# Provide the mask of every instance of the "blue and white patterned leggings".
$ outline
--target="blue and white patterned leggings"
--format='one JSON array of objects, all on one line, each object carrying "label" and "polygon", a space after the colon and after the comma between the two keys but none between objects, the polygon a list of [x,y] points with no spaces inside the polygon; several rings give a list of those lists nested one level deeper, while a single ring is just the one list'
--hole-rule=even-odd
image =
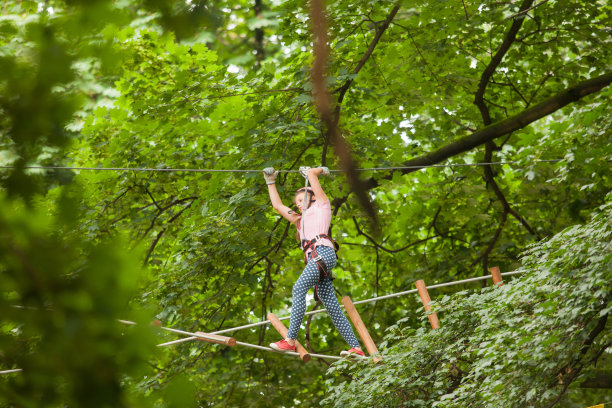
[{"label": "blue and white patterned leggings", "polygon": [[[309,290],[315,286],[319,277],[319,271],[315,261],[311,259],[306,266],[301,275],[293,287],[293,302],[289,328],[287,337],[291,339],[296,339],[301,324],[303,320],[306,308],[306,295]],[[361,347],[355,336],[350,324],[341,310],[331,281],[326,277],[319,282],[317,289],[318,295],[329,313],[335,326],[350,347]],[[317,252],[331,271],[336,264],[337,258],[333,248],[325,246],[316,247]]]}]

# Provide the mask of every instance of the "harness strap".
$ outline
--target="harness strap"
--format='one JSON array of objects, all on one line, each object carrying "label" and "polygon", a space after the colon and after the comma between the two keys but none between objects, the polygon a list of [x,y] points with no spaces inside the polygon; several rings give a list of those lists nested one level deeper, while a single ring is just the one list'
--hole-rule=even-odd
[{"label": "harness strap", "polygon": [[[315,248],[317,243],[323,239],[326,239],[332,242],[334,250],[337,252],[339,247],[338,243],[330,236],[326,234],[317,234],[314,238],[309,241],[307,240],[302,240],[301,247],[305,254],[312,248]],[[305,258],[307,264],[308,259]]]},{"label": "harness strap", "polygon": [[[317,281],[314,288],[314,295],[315,301],[319,301],[321,299],[318,295],[318,285],[321,280],[326,277],[331,281],[335,279],[330,270],[321,257],[317,252],[317,248],[316,243],[323,239],[328,239],[333,243],[336,253],[338,249],[338,244],[329,236],[325,234],[317,234],[311,241],[304,240],[302,241],[306,264],[308,264],[309,258],[316,263],[319,273]],[[312,250],[309,257],[305,254],[312,246]]]},{"label": "harness strap", "polygon": [[317,252],[315,247],[309,256],[311,260],[315,261],[319,272],[319,276],[315,284],[314,291],[314,297],[315,301],[320,301],[320,298],[318,294],[318,285],[321,280],[326,277],[331,281],[335,279],[328,267],[323,260],[321,256]]}]

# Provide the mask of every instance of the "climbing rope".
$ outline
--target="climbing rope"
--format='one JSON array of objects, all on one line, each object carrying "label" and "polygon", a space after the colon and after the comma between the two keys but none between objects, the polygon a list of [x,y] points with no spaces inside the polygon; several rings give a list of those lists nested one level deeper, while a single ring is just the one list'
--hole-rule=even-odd
[{"label": "climbing rope", "polygon": [[[165,343],[159,344],[158,347],[189,341],[196,339],[214,340],[216,338],[208,335],[212,333],[196,333],[160,326],[159,328],[164,330],[189,336],[185,338]],[[234,344],[246,347],[267,351],[277,352],[271,348],[252,344],[238,341]],[[341,357],[326,355],[309,353],[310,356],[325,359],[341,359]],[[119,322],[129,325],[136,325],[136,322],[125,320],[119,320]],[[299,354],[294,352],[287,352],[282,354],[287,354],[299,356]]]},{"label": "climbing rope", "polygon": [[[146,172],[199,172],[203,173],[214,172],[239,173],[249,173],[253,172],[260,173],[262,169],[201,169],[189,168],[185,169],[173,168],[141,168],[135,167],[131,168],[117,167],[83,167],[61,166],[23,166],[24,169],[61,170],[90,171],[123,171]],[[448,164],[413,166],[379,167],[355,169],[358,171],[373,171],[402,170],[432,168],[463,167],[472,166],[498,165],[515,164],[522,163],[519,161],[502,161],[498,162],[460,163]],[[564,161],[564,159],[537,159],[531,163],[554,163]],[[279,172],[286,173],[296,173],[300,170],[279,170]],[[14,169],[18,166],[0,166],[0,169]],[[344,172],[344,170],[334,169],[330,169],[330,172]]]},{"label": "climbing rope", "polygon": [[[239,345],[248,347],[265,351],[272,351],[270,352],[279,353],[271,348],[252,344],[236,341],[236,344]],[[309,353],[310,356],[313,357],[325,359],[329,359],[338,360],[342,359],[342,357],[327,355],[323,355],[319,354]],[[295,356],[300,356],[299,353],[293,352],[283,352],[283,354],[287,354]]]},{"label": "climbing rope", "polygon": [[0,375],[15,373],[18,373],[23,371],[23,369],[9,369],[11,370],[6,370],[0,371]]}]

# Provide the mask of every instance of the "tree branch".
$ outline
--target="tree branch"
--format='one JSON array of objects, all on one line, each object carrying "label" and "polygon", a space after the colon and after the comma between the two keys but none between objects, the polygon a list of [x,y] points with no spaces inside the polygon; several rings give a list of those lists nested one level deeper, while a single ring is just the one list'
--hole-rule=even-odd
[{"label": "tree branch", "polygon": [[[511,207],[497,183],[496,183],[491,165],[485,165],[483,168],[485,179],[489,184],[493,190],[496,196],[501,203],[505,213],[509,213],[513,216],[528,230],[530,234],[535,236],[539,240],[540,238],[538,234],[518,212]],[[485,162],[490,163],[492,160],[492,156],[494,148],[493,142],[487,142],[485,150]],[[486,264],[486,257],[483,266],[487,274],[488,272],[488,268]]]},{"label": "tree branch", "polygon": [[[192,197],[187,197],[182,199],[178,199],[173,201],[169,204],[164,207],[156,206],[159,208],[157,213],[154,217],[149,226],[142,236],[143,239],[149,234],[154,227],[157,220],[164,212],[176,205],[181,204],[190,200],[194,200],[198,197],[194,196],[190,196]],[[175,219],[173,218],[168,222],[171,222]]]},{"label": "tree branch", "polygon": [[459,126],[464,129],[469,131],[474,132],[477,130],[469,126],[462,123],[458,120],[450,113],[444,108],[442,108],[441,111],[449,117],[451,121]]},{"label": "tree branch", "polygon": [[[507,135],[521,129],[538,120],[566,106],[587,96],[598,92],[612,83],[612,72],[579,83],[515,115],[492,124],[469,135],[449,143],[434,151],[406,161],[401,164],[405,169],[397,170],[404,174],[415,172],[427,166],[438,164],[450,158],[471,150],[488,142]],[[379,180],[392,180],[392,173],[377,179],[371,178],[363,181],[364,190],[372,190],[380,185]]]},{"label": "tree branch", "polygon": [[465,2],[465,0],[462,0],[462,2],[463,6],[466,19],[467,20],[469,20],[469,17],[467,9]]},{"label": "tree branch", "polygon": [[[294,168],[300,160],[301,158],[311,146],[315,143],[316,139],[313,139],[307,144],[305,148],[301,150],[294,161],[288,168],[289,170]],[[289,173],[284,173],[284,178],[282,182],[284,185],[286,182],[287,178],[289,175]]]},{"label": "tree branch", "polygon": [[[475,97],[474,102],[481,112],[485,126],[491,125],[491,120],[489,111],[484,101],[484,95],[488,84],[495,71],[510,48],[516,37],[516,35],[522,26],[524,19],[515,19],[512,24],[497,52],[492,58],[481,76]],[[520,7],[520,11],[528,9],[532,4],[534,0],[524,0]]]},{"label": "tree branch", "polygon": [[[405,162],[401,165],[412,168],[400,170],[404,174],[415,172],[425,166],[437,164],[449,158],[471,150],[488,142],[523,128],[536,121],[584,97],[597,92],[606,87],[612,82],[612,72],[581,82],[511,117],[494,123],[478,131],[463,137],[436,150]],[[387,176],[389,179],[393,176]]]},{"label": "tree branch", "polygon": [[518,88],[510,78],[508,77],[507,73],[504,73],[504,75],[508,81],[509,85],[510,86],[512,90],[514,90],[517,95],[525,102],[525,107],[527,107],[529,106],[529,102],[523,95]]},{"label": "tree branch", "polygon": [[[293,136],[295,132],[291,132],[284,149],[282,154],[281,156],[284,160],[286,152],[289,146]],[[302,105],[299,105],[297,109],[296,116],[293,122],[293,124],[297,123],[300,117],[300,113]]]},{"label": "tree branch", "polygon": [[[485,101],[484,95],[488,85],[491,81],[493,74],[516,39],[516,36],[523,23],[524,18],[514,20],[503,41],[500,47],[483,72],[475,96],[474,102],[479,109],[485,126],[491,125],[490,113]],[[502,221],[495,239],[491,242],[494,244],[501,231],[506,219],[508,213],[512,214],[531,234],[539,238],[537,234],[530,226],[523,217],[513,210],[495,180],[491,165],[486,165],[483,169],[486,181],[490,185],[499,201],[501,202],[504,210]],[[493,140],[486,141],[485,156],[485,162],[491,162],[493,153],[495,146]],[[484,273],[488,274],[488,255],[493,246],[489,245],[483,256],[483,265]],[[533,0],[524,0],[520,7],[521,12],[529,9],[533,3]],[[510,85],[528,105],[527,101],[509,79]]]},{"label": "tree branch", "polygon": [[450,230],[445,233],[441,231],[437,224],[437,219],[441,213],[442,207],[440,205],[429,227],[430,229],[433,228],[434,232],[439,236],[445,239],[449,239],[451,243],[451,247],[454,247],[454,241],[458,241],[468,245],[470,243],[460,238],[458,238],[452,235]]},{"label": "tree branch", "polygon": [[410,29],[398,23],[394,22],[394,25],[396,25],[402,28],[407,32],[410,39],[414,46],[417,51],[418,54],[431,74],[438,84],[440,84],[440,83],[437,76],[436,75],[433,71],[428,62],[425,58],[420,49],[420,48],[416,42],[412,33]]},{"label": "tree branch", "polygon": [[[291,222],[286,222],[285,229],[281,237],[278,242],[268,249],[264,255],[260,257],[252,264],[246,269],[246,273],[252,271],[262,260],[267,259],[268,255],[274,251],[276,253],[279,251],[284,241],[287,237],[291,226]],[[281,221],[283,220],[281,217]],[[269,239],[268,245],[270,241]]]},{"label": "tree branch", "polygon": [[581,388],[600,389],[612,389],[612,370],[599,370],[594,372],[586,378],[580,385]]},{"label": "tree branch", "polygon": [[[358,167],[352,155],[350,145],[342,136],[337,126],[339,118],[339,107],[343,97],[353,80],[348,80],[342,88],[335,111],[332,113],[332,101],[331,96],[326,86],[325,75],[328,53],[328,46],[327,23],[324,7],[322,0],[311,0],[311,17],[313,36],[313,48],[314,60],[311,72],[311,79],[315,103],[320,119],[326,128],[327,139],[334,145],[336,154],[340,165],[345,172],[351,189],[356,195],[361,205],[367,213],[374,226],[378,227],[377,213],[369,198],[365,184],[360,178],[356,169]],[[357,73],[365,63],[372,52],[384,30],[380,28],[377,33],[375,39],[353,73]],[[396,6],[388,18],[389,22],[397,12],[400,6]],[[388,23],[383,27],[386,29]]]},{"label": "tree branch", "polygon": [[511,16],[507,17],[507,19],[515,19],[513,18],[523,15],[521,14],[525,14],[539,6],[549,1],[550,0],[544,0],[539,3],[538,3],[531,7],[525,10],[523,10]]},{"label": "tree branch", "polygon": [[[372,54],[380,39],[399,10],[400,6],[396,4],[393,8],[390,13],[377,29],[377,31],[366,52],[353,70],[352,74],[356,76]],[[335,109],[336,125],[340,117],[339,116],[340,106],[346,93],[350,87],[353,81],[353,78],[349,78],[339,90],[339,94],[337,100],[336,111]]]},{"label": "tree branch", "polygon": [[148,188],[146,186],[142,185],[141,187],[142,187],[151,199],[153,203],[157,208],[159,211],[163,211],[161,207],[152,195]]},{"label": "tree branch", "polygon": [[375,241],[371,236],[362,231],[355,217],[353,215],[352,219],[354,223],[357,230],[358,235],[361,235],[365,237],[373,244],[375,248],[379,248],[388,253],[397,253],[407,249],[411,247],[428,241],[435,238],[441,236],[437,234],[411,243],[401,248],[397,249],[389,249],[384,247],[380,244]]},{"label": "tree branch", "polygon": [[[255,69],[259,69],[261,67],[261,63],[265,57],[265,52],[263,44],[264,32],[262,28],[257,28],[254,30],[255,34],[255,48],[256,58]],[[255,0],[254,11],[257,18],[260,19],[262,18],[262,0]]]},{"label": "tree branch", "polygon": [[124,191],[111,201],[105,204],[101,212],[105,212],[108,207],[112,204],[113,205],[126,194],[131,190],[132,190],[134,186],[128,186]]},{"label": "tree branch", "polygon": [[563,388],[557,397],[549,407],[551,408],[559,402],[572,382],[577,378],[582,370],[587,364],[592,363],[598,359],[601,354],[611,345],[607,343],[596,355],[595,359],[589,359],[581,362],[581,358],[586,354],[593,345],[596,338],[604,331],[608,318],[607,314],[598,319],[596,324],[589,334],[573,364],[569,364],[567,367],[567,379],[563,375],[566,370],[562,370],[559,374],[559,380],[562,380],[564,385]]},{"label": "tree branch", "polygon": [[482,255],[481,255],[473,261],[470,267],[472,267],[477,264],[480,259],[484,260],[483,261],[483,267],[485,272],[485,276],[489,274],[487,267],[489,253],[491,252],[500,236],[507,218],[508,213],[509,212],[505,211],[502,213],[502,217],[498,227],[493,237],[485,250]]},{"label": "tree branch", "polygon": [[[146,265],[155,248],[157,244],[168,227],[168,225],[175,221],[184,211],[191,207],[197,197],[189,197],[194,200],[190,202],[184,207],[167,222],[165,227],[159,231],[155,239],[150,246],[143,263]],[[181,199],[177,201],[182,201]]]}]

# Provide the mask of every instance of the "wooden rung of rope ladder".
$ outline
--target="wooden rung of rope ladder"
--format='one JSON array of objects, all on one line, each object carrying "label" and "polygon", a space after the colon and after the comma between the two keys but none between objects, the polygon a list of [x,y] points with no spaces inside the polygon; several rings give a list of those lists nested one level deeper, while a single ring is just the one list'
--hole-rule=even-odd
[{"label": "wooden rung of rope ladder", "polygon": [[227,337],[219,335],[210,334],[199,331],[194,332],[196,339],[198,340],[212,343],[225,345],[233,348],[236,344],[235,338],[231,337]]},{"label": "wooden rung of rope ladder", "polygon": [[[350,318],[369,354],[370,355],[378,354],[378,350],[369,333],[367,329],[349,296],[344,296],[341,300]],[[376,356],[373,360],[377,362],[381,360],[380,356]]]},{"label": "wooden rung of rope ladder", "polygon": [[495,267],[491,267],[489,270],[492,276],[493,282],[495,286],[499,286],[503,284],[503,280],[500,272],[500,268],[496,266]]},{"label": "wooden rung of rope ladder", "polygon": [[[431,300],[425,285],[424,280],[418,280],[415,284],[422,302],[426,311],[430,312],[431,308]],[[440,326],[438,318],[435,312],[432,312],[427,314],[431,325],[434,330],[439,328]]]},{"label": "wooden rung of rope ladder", "polygon": [[[287,339],[286,338],[288,331],[287,327],[272,313],[270,313],[266,316],[272,325],[278,332],[282,337],[283,339]],[[309,362],[311,358],[310,354],[307,351],[296,339],[295,346],[296,344],[296,350],[300,357],[303,362]]]}]

